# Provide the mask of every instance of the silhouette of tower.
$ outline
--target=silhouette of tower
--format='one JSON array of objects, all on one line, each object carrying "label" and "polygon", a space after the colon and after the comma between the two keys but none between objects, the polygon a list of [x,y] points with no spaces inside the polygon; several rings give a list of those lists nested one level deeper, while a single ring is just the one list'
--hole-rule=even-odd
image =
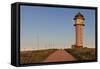
[{"label": "silhouette of tower", "polygon": [[83,15],[79,12],[75,15],[74,19],[75,21],[74,27],[75,25],[76,35],[76,41],[75,48],[83,48],[83,26],[85,26],[84,21],[85,19]]}]

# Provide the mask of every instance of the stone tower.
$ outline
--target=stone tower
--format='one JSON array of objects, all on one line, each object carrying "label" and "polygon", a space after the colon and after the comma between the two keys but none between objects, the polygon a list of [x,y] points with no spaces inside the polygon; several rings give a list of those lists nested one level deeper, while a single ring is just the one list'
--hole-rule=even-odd
[{"label": "stone tower", "polygon": [[75,22],[74,27],[75,25],[76,35],[76,44],[74,45],[76,49],[77,48],[83,48],[83,27],[85,26],[84,21],[85,19],[83,15],[79,12],[79,13],[76,14],[74,18]]}]

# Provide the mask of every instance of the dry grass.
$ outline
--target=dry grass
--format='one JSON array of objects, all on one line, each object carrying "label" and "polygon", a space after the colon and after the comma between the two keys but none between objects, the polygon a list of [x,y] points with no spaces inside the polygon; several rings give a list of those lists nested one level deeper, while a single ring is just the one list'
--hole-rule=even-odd
[{"label": "dry grass", "polygon": [[72,49],[64,49],[68,52],[78,60],[96,60],[95,48],[81,48],[79,49],[76,48]]},{"label": "dry grass", "polygon": [[[44,61],[50,54],[54,53],[57,49],[48,49],[46,50],[41,50],[27,51],[21,51],[20,54],[20,63],[23,64],[36,63],[40,63]],[[65,51],[67,51],[69,53],[78,60],[96,60],[95,48],[79,48],[81,49],[73,48],[74,49],[68,48],[70,49],[65,49]]]},{"label": "dry grass", "polygon": [[30,51],[21,51],[20,54],[20,63],[23,64],[36,63],[41,63],[43,61],[51,54],[55,51],[57,50],[55,49],[50,49],[46,50],[42,50]]}]

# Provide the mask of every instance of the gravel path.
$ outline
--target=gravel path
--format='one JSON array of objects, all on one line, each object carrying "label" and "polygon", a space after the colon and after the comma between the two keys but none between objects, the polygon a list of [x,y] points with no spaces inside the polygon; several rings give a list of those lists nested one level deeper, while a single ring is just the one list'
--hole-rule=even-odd
[{"label": "gravel path", "polygon": [[45,62],[53,62],[66,61],[75,61],[76,59],[70,54],[64,50],[62,49],[60,49],[56,51],[47,57],[44,61]]}]

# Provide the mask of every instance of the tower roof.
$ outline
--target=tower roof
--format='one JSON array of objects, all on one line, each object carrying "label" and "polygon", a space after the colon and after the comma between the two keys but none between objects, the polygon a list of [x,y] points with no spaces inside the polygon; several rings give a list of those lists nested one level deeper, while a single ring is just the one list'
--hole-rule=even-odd
[{"label": "tower roof", "polygon": [[75,16],[74,20],[78,19],[82,19],[85,20],[84,16],[79,12],[75,15]]}]

